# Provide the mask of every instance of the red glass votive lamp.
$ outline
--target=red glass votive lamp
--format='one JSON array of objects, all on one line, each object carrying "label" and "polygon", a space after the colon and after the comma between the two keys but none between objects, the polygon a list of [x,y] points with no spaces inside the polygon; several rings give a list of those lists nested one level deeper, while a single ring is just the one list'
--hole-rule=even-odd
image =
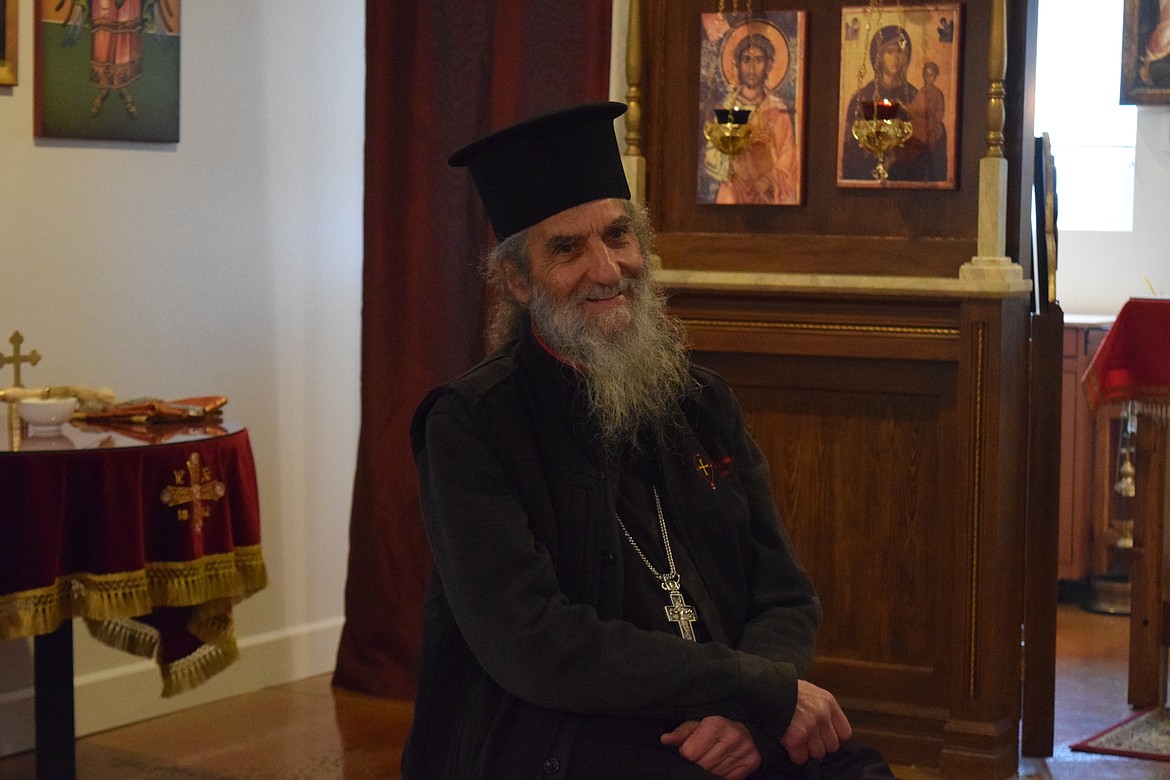
[{"label": "red glass votive lamp", "polygon": [[727,124],[742,125],[747,124],[751,113],[751,109],[741,109],[737,108],[729,109],[723,109],[717,108],[713,110],[716,120],[720,124]]},{"label": "red glass votive lamp", "polygon": [[898,103],[887,99],[883,99],[879,101],[861,101],[863,119],[869,120],[876,119],[881,120],[891,120],[896,118],[900,106]]}]

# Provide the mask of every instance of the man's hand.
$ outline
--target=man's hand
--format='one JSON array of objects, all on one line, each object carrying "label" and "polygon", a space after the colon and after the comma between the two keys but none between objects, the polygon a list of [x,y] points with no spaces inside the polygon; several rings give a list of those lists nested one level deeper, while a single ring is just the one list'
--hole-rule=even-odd
[{"label": "man's hand", "polygon": [[742,723],[719,716],[709,716],[700,721],[685,721],[672,731],[662,735],[661,740],[663,744],[678,747],[681,756],[723,780],[743,780],[757,770],[761,763],[761,756],[748,730]]},{"label": "man's hand", "polygon": [[797,704],[795,712],[780,741],[787,751],[790,758],[796,765],[803,765],[811,758],[819,758],[838,749],[841,742],[849,738],[852,732],[847,719],[836,700],[829,692],[803,680],[798,680]]}]

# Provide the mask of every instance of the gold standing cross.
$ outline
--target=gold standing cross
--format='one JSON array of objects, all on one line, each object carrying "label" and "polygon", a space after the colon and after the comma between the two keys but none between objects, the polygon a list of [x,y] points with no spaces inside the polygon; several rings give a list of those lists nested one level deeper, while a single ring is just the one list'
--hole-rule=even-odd
[{"label": "gold standing cross", "polygon": [[13,387],[23,387],[21,379],[21,364],[37,365],[41,357],[35,349],[26,355],[21,355],[20,348],[24,340],[19,331],[15,331],[9,339],[14,351],[12,356],[5,356],[0,353],[0,368],[9,364],[13,364],[14,376]]},{"label": "gold standing cross", "polygon": [[[160,495],[162,502],[171,507],[191,504],[191,509],[182,508],[178,510],[178,519],[182,521],[192,520],[196,533],[201,533],[203,522],[211,513],[211,509],[204,504],[205,501],[214,501],[223,497],[227,491],[224,483],[213,478],[210,468],[203,467],[199,453],[193,451],[186,462],[187,471],[179,470],[174,471],[175,484],[165,488]],[[189,475],[190,485],[184,486],[184,479]]]}]

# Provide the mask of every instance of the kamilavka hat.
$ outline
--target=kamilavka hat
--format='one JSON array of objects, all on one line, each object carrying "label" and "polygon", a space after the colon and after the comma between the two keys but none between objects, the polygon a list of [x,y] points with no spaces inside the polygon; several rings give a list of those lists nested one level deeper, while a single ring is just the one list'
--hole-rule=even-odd
[{"label": "kamilavka hat", "polygon": [[473,142],[450,156],[449,166],[468,167],[497,238],[502,240],[553,215],[577,205],[605,198],[629,198],[630,194],[612,121],[624,113],[627,107],[617,101],[575,106],[521,122]]}]

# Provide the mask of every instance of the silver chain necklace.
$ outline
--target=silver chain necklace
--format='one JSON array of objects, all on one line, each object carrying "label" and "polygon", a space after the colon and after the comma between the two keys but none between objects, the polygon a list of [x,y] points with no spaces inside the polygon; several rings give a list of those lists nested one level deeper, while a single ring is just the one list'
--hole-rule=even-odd
[{"label": "silver chain necklace", "polygon": [[652,486],[653,495],[669,568],[668,572],[660,573],[651,563],[629,532],[619,515],[615,512],[620,527],[625,537],[646,566],[659,582],[662,589],[667,592],[670,603],[664,607],[666,618],[669,622],[677,623],[680,634],[685,640],[696,641],[692,624],[699,620],[698,614],[693,606],[686,604],[681,589],[659,495],[656,487]]}]

